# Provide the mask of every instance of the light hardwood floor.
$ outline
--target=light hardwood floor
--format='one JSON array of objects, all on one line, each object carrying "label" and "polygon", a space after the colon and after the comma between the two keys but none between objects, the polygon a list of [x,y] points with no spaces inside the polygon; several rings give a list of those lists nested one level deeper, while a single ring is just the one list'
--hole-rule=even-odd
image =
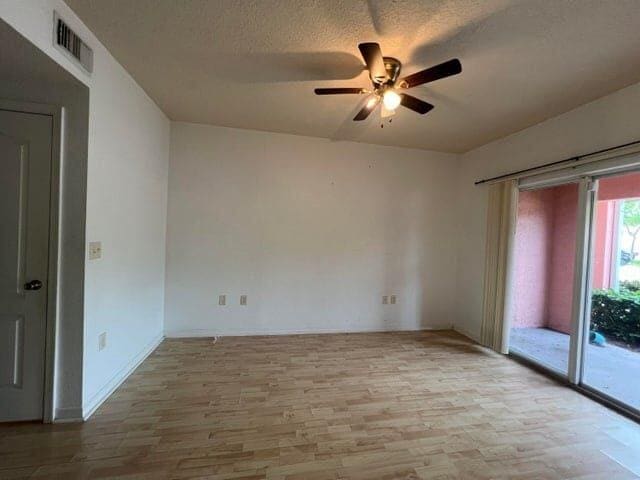
[{"label": "light hardwood floor", "polygon": [[256,479],[604,479],[608,480],[637,478],[628,468],[640,468],[640,426],[508,358],[487,351],[453,332],[424,332],[253,337],[224,337],[215,344],[209,339],[170,339],[165,341],[85,424],[17,424],[0,426],[0,478]]}]

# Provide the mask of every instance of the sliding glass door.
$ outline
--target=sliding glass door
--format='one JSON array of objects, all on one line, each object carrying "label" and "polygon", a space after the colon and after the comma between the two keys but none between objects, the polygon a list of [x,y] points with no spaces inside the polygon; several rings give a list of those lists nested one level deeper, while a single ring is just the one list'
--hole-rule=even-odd
[{"label": "sliding glass door", "polygon": [[563,376],[568,376],[570,343],[572,328],[572,310],[578,212],[579,183],[569,183],[550,187],[520,191],[519,195],[513,260],[512,289],[513,296],[511,326],[509,342],[511,351],[531,360]]},{"label": "sliding glass door", "polygon": [[594,201],[594,212],[592,223],[590,266],[590,308],[585,317],[585,337],[581,381],[583,385],[634,409],[640,410],[640,173],[635,172],[601,178],[597,182],[597,191]]},{"label": "sliding glass door", "polygon": [[521,184],[511,264],[509,352],[560,376],[569,382],[640,416],[640,170],[614,175],[587,175],[562,183],[555,179]]}]

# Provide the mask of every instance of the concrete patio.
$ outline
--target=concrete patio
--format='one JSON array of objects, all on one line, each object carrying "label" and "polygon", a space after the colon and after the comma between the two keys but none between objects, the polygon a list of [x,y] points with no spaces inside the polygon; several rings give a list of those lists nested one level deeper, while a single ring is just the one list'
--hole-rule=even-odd
[{"label": "concrete patio", "polygon": [[[608,343],[605,347],[600,347],[589,344],[586,353],[584,383],[589,386],[640,410],[640,352],[634,352]],[[512,328],[510,335],[510,350],[533,359],[555,370],[566,373],[568,368],[569,335],[545,328]]]}]

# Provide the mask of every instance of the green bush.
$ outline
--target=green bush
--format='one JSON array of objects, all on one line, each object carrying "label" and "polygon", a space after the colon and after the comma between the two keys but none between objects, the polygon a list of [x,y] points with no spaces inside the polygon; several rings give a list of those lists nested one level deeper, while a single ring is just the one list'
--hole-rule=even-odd
[{"label": "green bush", "polygon": [[640,280],[633,280],[631,281],[621,281],[620,284],[620,289],[632,291],[630,292],[640,292]]},{"label": "green bush", "polygon": [[635,347],[640,346],[640,291],[622,287],[619,292],[611,290],[594,290],[592,294],[591,329],[603,334],[607,337],[623,342]]}]

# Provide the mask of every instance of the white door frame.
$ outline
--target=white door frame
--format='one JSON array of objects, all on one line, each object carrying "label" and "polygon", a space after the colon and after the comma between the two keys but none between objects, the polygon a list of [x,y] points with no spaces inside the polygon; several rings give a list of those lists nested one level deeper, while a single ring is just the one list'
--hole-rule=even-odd
[{"label": "white door frame", "polygon": [[568,379],[573,384],[579,384],[582,378],[583,364],[583,355],[588,339],[588,320],[591,310],[590,298],[591,284],[591,269],[593,225],[595,198],[598,183],[589,176],[584,176],[579,183],[579,191],[577,211],[573,293],[572,306],[570,346],[568,364]]},{"label": "white door frame", "polygon": [[47,288],[45,359],[45,372],[43,404],[43,423],[52,423],[55,409],[54,401],[55,355],[58,312],[58,270],[60,256],[59,245],[60,184],[63,147],[62,143],[64,108],[60,106],[0,99],[0,110],[49,116],[52,118],[52,140],[50,190],[49,229]]}]

